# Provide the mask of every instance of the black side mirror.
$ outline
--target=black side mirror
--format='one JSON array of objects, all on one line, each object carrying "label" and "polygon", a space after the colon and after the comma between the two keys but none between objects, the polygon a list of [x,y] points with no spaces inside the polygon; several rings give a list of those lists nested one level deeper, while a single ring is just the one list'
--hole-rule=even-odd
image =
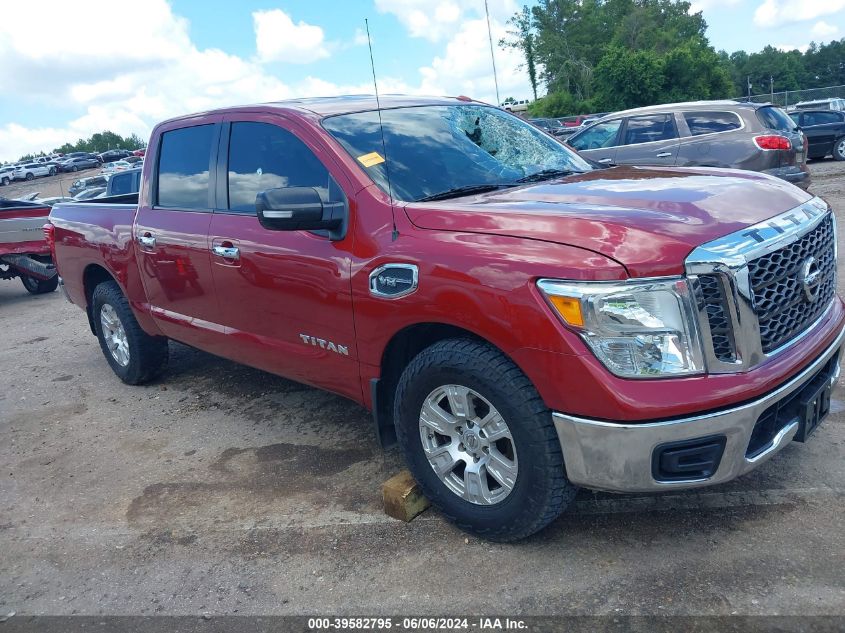
[{"label": "black side mirror", "polygon": [[287,231],[306,230],[327,230],[331,239],[342,239],[345,229],[346,207],[344,202],[323,203],[317,189],[310,187],[286,187],[265,190],[258,193],[256,197],[256,210],[259,221],[266,229]]}]

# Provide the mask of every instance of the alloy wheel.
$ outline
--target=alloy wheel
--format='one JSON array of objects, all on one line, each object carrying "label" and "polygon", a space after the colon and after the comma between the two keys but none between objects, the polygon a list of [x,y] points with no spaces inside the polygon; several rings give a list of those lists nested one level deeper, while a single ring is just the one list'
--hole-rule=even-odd
[{"label": "alloy wheel", "polygon": [[100,320],[103,338],[113,358],[120,366],[125,367],[129,364],[130,359],[128,338],[121,322],[114,308],[109,304],[103,304],[100,313]]},{"label": "alloy wheel", "polygon": [[419,429],[423,450],[430,465],[442,483],[452,492],[463,499],[477,505],[494,505],[504,500],[514,488],[518,474],[518,463],[514,441],[506,421],[490,402],[473,389],[459,385],[443,385],[432,391],[423,402],[419,420]]}]

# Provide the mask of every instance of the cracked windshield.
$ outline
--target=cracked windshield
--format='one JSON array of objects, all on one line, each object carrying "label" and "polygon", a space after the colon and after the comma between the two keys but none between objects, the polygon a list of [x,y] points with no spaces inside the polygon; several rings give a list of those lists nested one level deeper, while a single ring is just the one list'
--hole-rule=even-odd
[{"label": "cracked windshield", "polygon": [[322,124],[364,168],[383,190],[404,201],[420,201],[442,199],[483,192],[590,170],[588,163],[556,141],[516,117],[491,107],[471,105],[461,106],[428,106],[382,110],[381,117],[384,130],[384,148],[382,143],[378,111],[372,111],[329,117]]}]

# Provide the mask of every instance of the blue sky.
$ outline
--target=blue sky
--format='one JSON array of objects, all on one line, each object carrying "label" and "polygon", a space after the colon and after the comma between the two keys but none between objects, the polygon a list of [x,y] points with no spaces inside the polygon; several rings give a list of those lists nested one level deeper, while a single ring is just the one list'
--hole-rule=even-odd
[{"label": "blue sky", "polygon": [[[145,137],[156,122],[170,116],[226,105],[297,97],[372,91],[368,51],[363,33],[365,17],[369,19],[380,89],[384,92],[463,94],[491,102],[495,101],[483,0],[240,0],[43,0],[36,5],[22,2],[5,4],[0,31],[0,160],[11,160],[26,152],[45,150],[104,129]],[[754,51],[768,44],[790,48],[845,37],[845,0],[696,0],[695,8],[702,10],[709,25],[708,36],[716,49]],[[496,48],[501,96],[529,97],[529,87],[517,52]],[[518,0],[488,0],[495,41],[505,33],[507,19],[523,4]]]}]

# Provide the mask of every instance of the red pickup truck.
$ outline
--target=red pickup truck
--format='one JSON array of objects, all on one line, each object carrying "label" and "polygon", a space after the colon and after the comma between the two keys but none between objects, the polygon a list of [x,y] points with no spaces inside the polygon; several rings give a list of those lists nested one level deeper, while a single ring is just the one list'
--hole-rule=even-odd
[{"label": "red pickup truck", "polygon": [[558,141],[503,110],[465,99],[394,97],[377,102],[369,97],[307,99],[222,110],[165,121],[152,132],[138,196],[55,205],[51,214],[50,241],[67,296],[84,310],[109,364],[123,381],[134,385],[157,377],[167,363],[169,339],[340,394],[373,411],[377,435],[385,446],[397,440],[424,494],[462,528],[494,540],[518,540],[546,526],[571,502],[578,487],[624,492],[668,491],[726,482],[755,468],[794,440],[804,441],[827,414],[838,367],[845,312],[836,292],[835,218],[827,203],[783,181],[760,174],[733,170],[629,167],[596,170]]}]

